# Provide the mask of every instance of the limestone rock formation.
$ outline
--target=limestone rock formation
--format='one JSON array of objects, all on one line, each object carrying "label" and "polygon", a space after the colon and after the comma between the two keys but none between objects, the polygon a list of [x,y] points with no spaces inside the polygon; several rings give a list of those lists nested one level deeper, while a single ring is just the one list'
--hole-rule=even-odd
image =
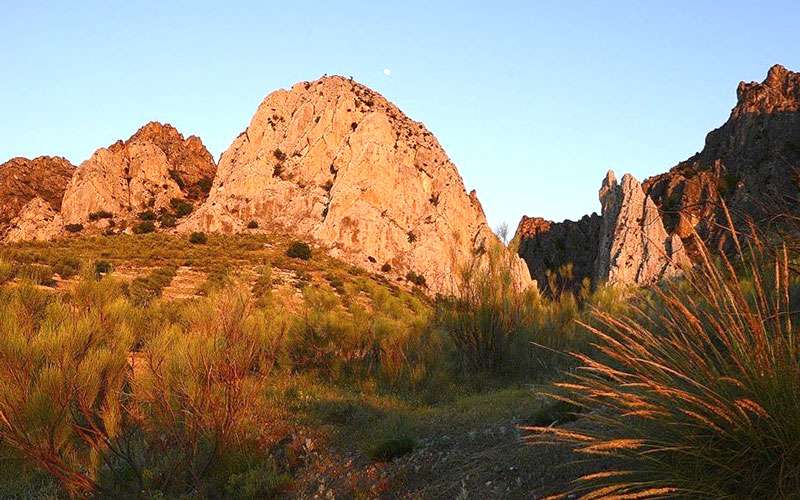
[{"label": "limestone rock formation", "polygon": [[62,216],[48,202],[37,196],[31,200],[20,210],[19,214],[10,221],[3,240],[5,242],[32,241],[45,241],[54,239],[61,233],[63,225]]},{"label": "limestone rock formation", "polygon": [[[335,76],[294,85],[290,90],[278,90],[265,97],[247,128],[223,154],[208,200],[180,229],[231,232],[242,230],[253,220],[261,227],[279,226],[310,238],[328,247],[333,255],[374,271],[388,270],[397,279],[409,271],[424,277],[431,292],[451,293],[458,284],[459,269],[489,245],[500,244],[490,230],[475,193],[466,194],[461,177],[434,137],[422,124],[411,120],[382,96],[349,79]],[[528,284],[530,277],[521,259],[515,260],[515,277],[520,284]]]},{"label": "limestone rock formation", "polygon": [[197,136],[183,137],[173,126],[152,122],[144,126],[126,141],[119,141],[107,148],[101,148],[79,166],[64,195],[61,211],[65,223],[86,223],[91,213],[108,212],[121,219],[133,218],[142,211],[165,209],[169,208],[171,199],[177,198],[198,201],[205,199],[215,172],[215,164],[210,154]]},{"label": "limestone rock formation", "polygon": [[0,166],[0,239],[8,231],[11,220],[18,216],[23,208],[34,199],[38,198],[53,211],[59,211],[65,189],[75,169],[73,165],[64,158],[43,156],[31,160],[23,158],[13,158]]},{"label": "limestone rock formation", "polygon": [[530,270],[532,278],[536,280],[542,290],[547,293],[557,293],[564,290],[578,291],[582,284],[583,279],[593,277],[602,218],[595,213],[583,217],[577,221],[566,220],[557,224],[538,217],[532,218],[523,216],[516,233],[514,241],[517,246],[519,255],[524,258]]},{"label": "limestone rock formation", "polygon": [[602,207],[602,222],[594,273],[594,282],[599,283],[606,282],[610,284],[651,284],[665,278],[677,275],[685,267],[690,264],[681,240],[676,235],[670,236],[666,231],[658,210],[651,198],[645,194],[640,183],[630,173],[623,176],[622,182],[618,183],[613,172],[609,171],[603,182],[599,195]]},{"label": "limestone rock formation", "polygon": [[736,225],[741,228],[749,217],[763,226],[781,220],[777,216],[783,213],[800,214],[800,74],[777,65],[771,68],[764,82],[740,83],[737,90],[737,103],[725,125],[707,134],[704,149],[668,172],[648,179],[643,184],[646,191],[662,211],[668,231],[677,233],[692,248],[694,230],[709,246],[724,248],[729,238],[726,218],[721,208],[723,199]]},{"label": "limestone rock formation", "polygon": [[676,235],[668,234],[655,204],[643,191],[641,184],[627,173],[619,184],[613,172],[609,171],[599,192],[602,209],[602,215],[592,214],[576,222],[570,221],[555,223],[539,218],[523,217],[515,236],[519,255],[524,258],[534,279],[541,284],[543,291],[556,294],[566,290],[576,291],[582,287],[585,279],[589,278],[593,284],[646,285],[677,274],[690,263],[682,242]]}]

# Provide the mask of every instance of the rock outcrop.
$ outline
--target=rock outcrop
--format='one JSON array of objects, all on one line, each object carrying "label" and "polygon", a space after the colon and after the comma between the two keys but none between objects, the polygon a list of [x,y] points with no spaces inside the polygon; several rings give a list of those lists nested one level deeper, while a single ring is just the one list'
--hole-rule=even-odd
[{"label": "rock outcrop", "polygon": [[670,236],[665,229],[657,207],[649,196],[645,194],[640,183],[630,174],[623,175],[621,184],[617,182],[613,172],[609,170],[599,192],[602,209],[602,218],[594,276],[595,283],[648,285],[680,273],[681,269],[690,264],[682,242],[676,235]]},{"label": "rock outcrop", "polygon": [[565,290],[578,291],[583,284],[584,278],[591,278],[594,274],[602,218],[594,213],[583,217],[577,221],[566,220],[560,223],[556,223],[537,217],[531,218],[523,216],[513,240],[518,249],[518,253],[526,261],[532,276],[537,282],[542,290],[547,293],[558,293]]},{"label": "rock outcrop", "polygon": [[61,233],[63,226],[63,221],[60,213],[47,202],[37,196],[31,200],[20,210],[19,214],[10,221],[3,240],[5,242],[32,241],[45,241],[54,239]]},{"label": "rock outcrop", "polygon": [[[410,272],[423,277],[431,292],[450,293],[458,286],[459,270],[490,245],[500,244],[487,225],[483,210],[474,192],[466,194],[461,177],[434,137],[422,124],[411,120],[382,96],[351,80],[335,76],[294,85],[290,90],[278,90],[265,97],[247,128],[223,154],[207,201],[180,229],[231,232],[243,231],[252,220],[263,228],[275,225],[308,237],[328,247],[333,255],[376,272],[387,272],[400,280]],[[521,259],[514,260],[515,278],[521,285],[529,283],[530,277]]]},{"label": "rock outcrop", "polygon": [[668,231],[677,233],[691,249],[695,244],[692,238],[695,231],[710,247],[725,248],[729,239],[728,223],[721,207],[724,200],[736,226],[743,227],[749,217],[762,226],[781,221],[779,214],[787,213],[797,216],[800,212],[800,74],[778,65],[771,67],[764,82],[740,83],[737,90],[737,103],[725,125],[707,134],[704,149],[668,172],[648,179],[642,185],[662,211]]},{"label": "rock outcrop", "polygon": [[176,198],[199,202],[205,199],[215,173],[215,165],[212,157],[197,136],[191,136],[185,139],[173,126],[152,122],[140,129],[129,139],[98,150],[87,160],[80,165],[65,192],[61,210],[64,222],[68,224],[86,223],[93,213],[108,212],[118,219],[132,219],[141,211],[169,209],[171,200]]},{"label": "rock outcrop", "polygon": [[619,184],[613,173],[609,170],[599,192],[602,209],[602,215],[592,214],[576,222],[570,221],[555,223],[539,218],[523,217],[514,239],[518,244],[518,253],[527,263],[532,275],[546,293],[557,294],[563,291],[578,291],[589,278],[593,285],[604,283],[619,285],[647,285],[678,274],[689,262],[682,241],[677,236],[668,234],[655,204],[644,192],[640,183],[627,173]]},{"label": "rock outcrop", "polygon": [[75,170],[74,166],[64,158],[42,156],[31,160],[24,158],[13,158],[0,166],[0,239],[9,229],[9,223],[18,216],[31,201],[37,198],[51,210],[57,212],[61,207],[62,198],[67,185]]}]

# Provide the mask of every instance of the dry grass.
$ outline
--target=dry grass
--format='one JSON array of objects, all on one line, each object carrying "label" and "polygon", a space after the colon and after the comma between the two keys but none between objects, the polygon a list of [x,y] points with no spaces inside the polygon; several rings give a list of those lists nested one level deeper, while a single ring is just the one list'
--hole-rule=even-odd
[{"label": "dry grass", "polygon": [[568,381],[556,385],[561,391],[553,395],[586,409],[597,424],[591,432],[576,433],[552,427],[528,427],[534,442],[545,438],[571,443],[581,455],[616,458],[620,468],[579,478],[574,489],[586,498],[649,498],[675,496],[698,498],[788,498],[800,492],[800,346],[794,321],[794,287],[790,277],[786,251],[775,261],[764,261],[756,239],[746,260],[740,253],[735,263],[723,258],[714,263],[703,249],[703,261],[685,282],[675,282],[655,291],[655,300],[620,316],[596,310],[597,326],[585,325],[594,335],[597,355],[573,354],[582,366]]}]

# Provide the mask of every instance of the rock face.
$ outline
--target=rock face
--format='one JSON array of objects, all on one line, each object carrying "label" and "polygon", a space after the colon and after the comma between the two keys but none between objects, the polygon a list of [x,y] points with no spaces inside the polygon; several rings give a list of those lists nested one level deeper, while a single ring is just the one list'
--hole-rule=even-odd
[{"label": "rock face", "polygon": [[619,184],[610,170],[603,182],[599,195],[602,207],[602,222],[594,273],[594,283],[647,285],[678,274],[682,268],[690,264],[681,240],[676,235],[670,236],[665,229],[657,207],[649,196],[645,194],[640,183],[627,173]]},{"label": "rock face", "polygon": [[[422,124],[412,121],[382,96],[351,80],[336,76],[294,85],[290,90],[278,90],[265,98],[247,128],[222,155],[216,177],[207,201],[180,229],[230,232],[243,231],[251,220],[263,228],[274,224],[308,237],[330,248],[333,255],[374,271],[389,270],[397,278],[410,271],[423,277],[432,292],[450,293],[458,286],[459,269],[489,245],[500,244],[486,223],[485,216],[474,192],[467,194],[459,174],[431,133]],[[531,279],[521,259],[514,260],[516,281],[525,285]]]},{"label": "rock face", "polygon": [[724,248],[729,238],[726,219],[721,208],[723,199],[737,227],[744,226],[745,219],[752,218],[762,225],[779,220],[775,215],[782,213],[798,214],[800,196],[800,74],[777,65],[772,67],[763,83],[740,83],[737,90],[737,103],[724,125],[708,134],[703,150],[665,173],[645,180],[644,187],[663,213],[667,229],[684,239],[689,247],[693,247],[692,235],[694,231],[710,246]]},{"label": "rock face", "polygon": [[20,210],[19,214],[10,221],[6,232],[3,241],[7,242],[30,241],[46,241],[56,238],[62,230],[63,222],[61,215],[47,202],[37,196],[30,201]]},{"label": "rock face", "polygon": [[65,192],[61,212],[65,223],[86,223],[90,218],[90,214],[105,211],[120,219],[132,218],[142,211],[169,208],[171,199],[177,198],[198,201],[205,199],[216,170],[213,159],[198,137],[191,136],[186,139],[172,126],[153,122],[144,126],[126,141],[119,141],[107,148],[100,148],[87,160],[80,165]]},{"label": "rock face", "polygon": [[579,291],[588,277],[593,285],[601,283],[624,285],[646,285],[677,274],[689,261],[680,238],[668,234],[655,204],[643,191],[641,184],[628,173],[619,184],[610,170],[602,184],[599,194],[603,215],[591,214],[576,222],[570,221],[555,223],[539,218],[523,217],[515,236],[519,255],[524,258],[533,276],[546,293],[557,294],[563,291]]},{"label": "rock face", "polygon": [[604,281],[615,283],[648,283],[677,272],[675,266],[680,267],[696,256],[699,242],[720,250],[730,249],[728,223],[723,206],[727,207],[735,226],[743,229],[750,219],[762,228],[781,223],[785,214],[797,219],[800,214],[800,74],[777,65],[771,68],[764,82],[740,83],[737,90],[738,100],[726,124],[708,134],[704,149],[668,172],[648,179],[639,187],[634,178],[626,176],[619,185],[612,176],[606,179],[600,193],[603,210],[599,229],[593,215],[578,222],[550,223],[530,223],[534,219],[523,218],[516,238],[519,242],[519,254],[525,258],[534,277],[541,281],[547,270],[554,271],[568,263],[574,263],[572,277],[568,284],[575,289],[584,277],[591,276],[595,282]]},{"label": "rock face", "polygon": [[14,158],[0,166],[0,238],[9,230],[9,223],[18,216],[25,206],[36,198],[45,205],[51,210],[57,212],[61,207],[62,198],[68,183],[75,169],[73,165],[64,158],[43,156],[31,160],[23,158]]},{"label": "rock face", "polygon": [[518,246],[518,254],[525,259],[533,278],[546,293],[557,293],[563,290],[578,291],[584,278],[592,278],[594,272],[602,218],[596,214],[586,216],[575,222],[568,220],[558,223],[554,223],[541,218],[530,218],[523,215],[514,239]]}]

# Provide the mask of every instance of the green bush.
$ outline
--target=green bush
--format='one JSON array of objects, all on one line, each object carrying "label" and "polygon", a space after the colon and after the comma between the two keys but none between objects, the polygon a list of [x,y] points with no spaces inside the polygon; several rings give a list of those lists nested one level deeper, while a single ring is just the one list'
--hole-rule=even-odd
[{"label": "green bush", "polygon": [[134,226],[132,230],[134,234],[145,234],[154,232],[156,228],[154,222],[151,220],[144,220]]},{"label": "green bush", "polygon": [[172,198],[170,201],[170,205],[173,210],[176,217],[181,218],[186,216],[190,214],[193,210],[193,205],[187,201],[181,198]]},{"label": "green bush", "polygon": [[151,210],[147,210],[147,211],[140,212],[138,215],[139,220],[144,221],[154,221],[158,218],[155,212]]},{"label": "green bush", "polygon": [[16,276],[21,279],[30,281],[35,284],[47,286],[53,286],[55,283],[53,276],[54,272],[52,267],[48,265],[38,264],[21,264],[16,271]]},{"label": "green bush", "polygon": [[417,274],[413,271],[408,271],[406,275],[406,280],[411,283],[418,286],[422,287],[426,287],[427,285],[425,277]]},{"label": "green bush", "polygon": [[311,247],[307,243],[300,241],[295,241],[291,243],[286,252],[287,257],[295,258],[303,260],[309,260],[312,254]]},{"label": "green bush", "polygon": [[401,437],[388,439],[379,443],[369,450],[368,455],[372,460],[382,462],[389,462],[401,456],[411,453],[415,447],[415,441],[408,437]]},{"label": "green bush", "polygon": [[71,233],[76,233],[81,232],[84,228],[82,224],[78,223],[71,223],[64,226],[67,231]]},{"label": "green bush", "polygon": [[109,261],[105,260],[96,260],[94,266],[95,276],[99,277],[112,271],[112,265]]},{"label": "green bush", "polygon": [[151,301],[161,296],[163,289],[170,284],[176,274],[177,270],[174,266],[160,267],[147,275],[135,278],[131,283],[128,289],[128,295],[134,304],[142,306],[148,305]]},{"label": "green bush", "polygon": [[109,219],[113,218],[113,213],[104,210],[101,210],[90,213],[88,217],[90,221],[97,221],[103,219]]},{"label": "green bush", "polygon": [[192,232],[189,238],[189,242],[193,244],[206,244],[208,240],[206,234],[202,232]]},{"label": "green bush", "polygon": [[258,229],[259,227],[258,221],[252,220],[247,223],[247,229]]},{"label": "green bush", "polygon": [[81,268],[81,264],[78,259],[70,257],[62,257],[54,264],[53,269],[62,279],[68,279],[78,274]]},{"label": "green bush", "polygon": [[11,263],[0,259],[0,286],[14,279],[16,272],[14,265]]}]

